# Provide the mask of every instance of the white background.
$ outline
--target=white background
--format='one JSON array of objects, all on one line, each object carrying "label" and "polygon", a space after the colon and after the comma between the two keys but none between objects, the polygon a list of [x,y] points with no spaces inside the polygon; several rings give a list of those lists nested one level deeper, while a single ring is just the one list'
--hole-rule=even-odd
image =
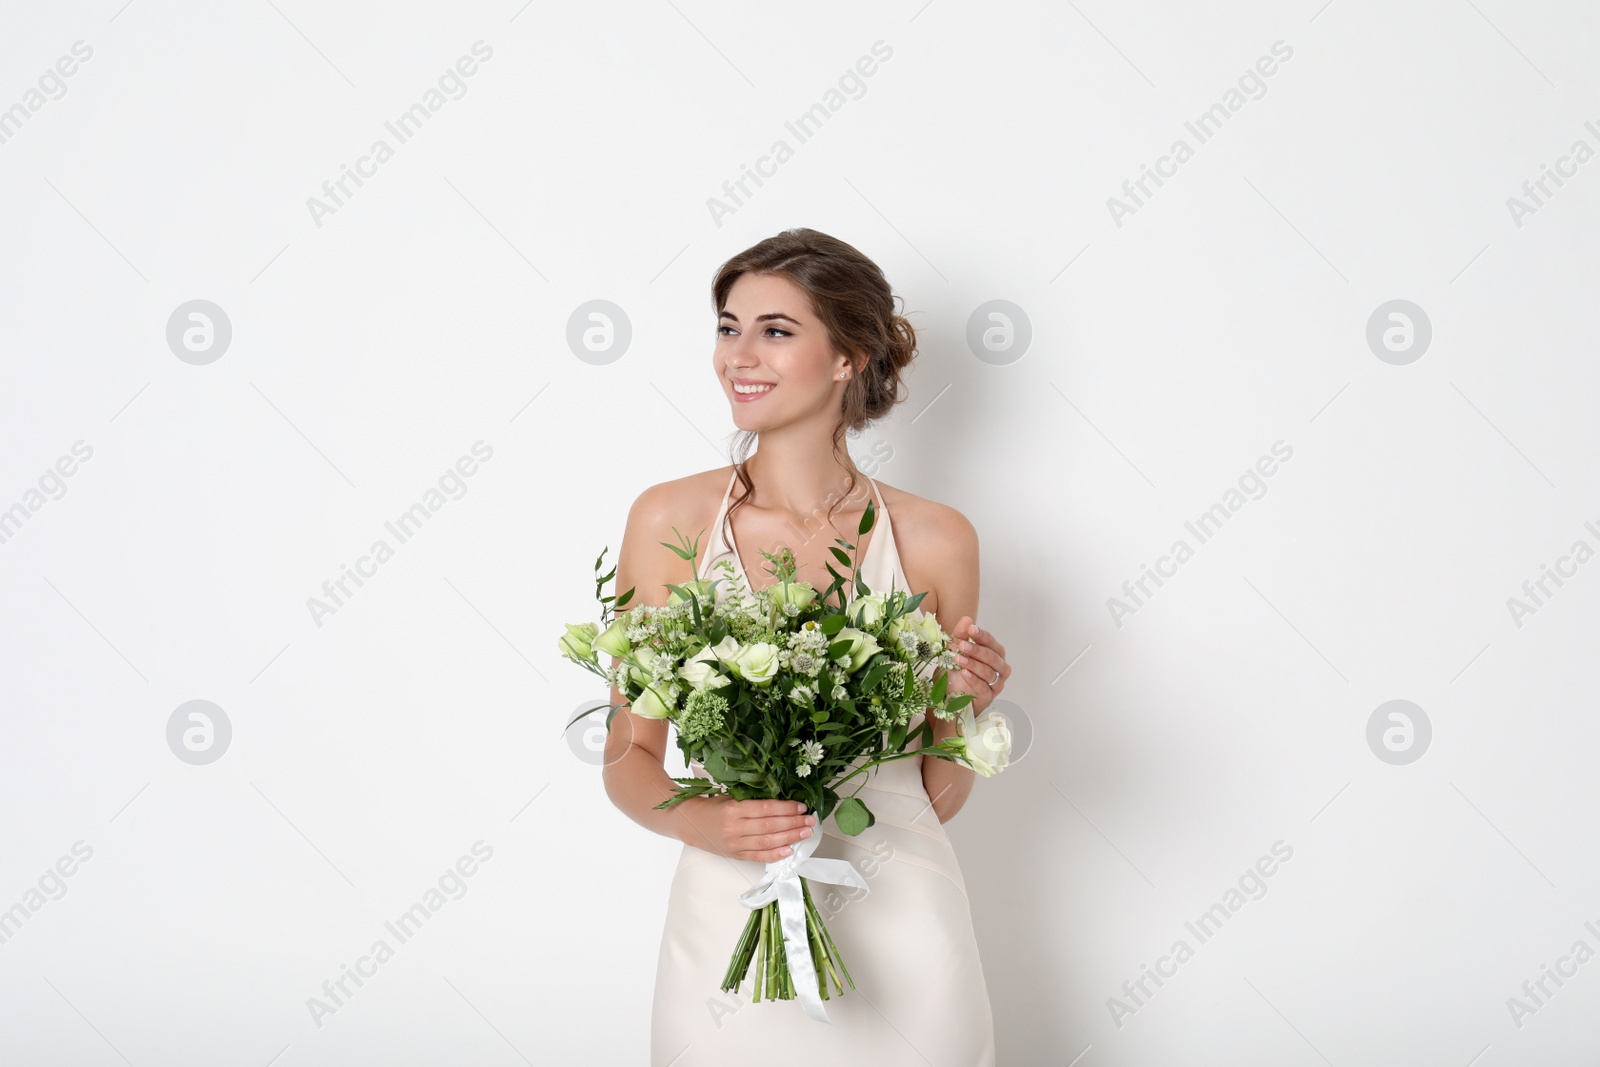
[{"label": "white background", "polygon": [[[786,226],[809,225],[848,240],[882,265],[921,333],[911,399],[851,445],[889,456],[874,476],[962,509],[982,535],[982,611],[1015,668],[1004,699],[1033,745],[950,823],[971,895],[1004,1064],[1588,1065],[1600,1051],[1600,962],[1589,960],[1518,1024],[1507,1002],[1600,925],[1595,644],[1600,565],[1589,561],[1518,625],[1506,602],[1600,525],[1593,347],[1600,162],[1589,161],[1518,225],[1506,202],[1600,123],[1600,20],[1587,4],[1487,1],[1193,5],[900,3],[352,4],[10,3],[0,37],[0,109],[17,104],[80,39],[94,54],[0,146],[0,508],[22,508],[0,549],[5,655],[0,677],[0,909],[57,886],[0,947],[0,1060],[21,1064],[643,1063],[666,888],[679,846],[628,821],[560,730],[598,681],[556,655],[562,624],[595,617],[590,566],[647,485],[726,463],[733,424],[711,374],[710,278],[725,258]],[[308,1004],[480,840],[494,851],[447,904],[319,1027]],[[493,457],[320,626],[307,606],[480,440]],[[319,226],[308,205],[481,39],[494,55]],[[1130,616],[1109,604],[1280,440],[1293,456]],[[220,760],[191,766],[166,741],[173,710],[199,698],[223,708],[233,736]],[[633,340],[614,363],[580,360],[565,339],[573,310],[601,298],[625,310]],[[1398,698],[1424,709],[1433,740],[1414,763],[1385,763],[1366,741],[1373,710]],[[166,340],[173,311],[198,298],[224,309],[233,340],[213,363],[180,361]],[[1368,318],[1396,298],[1423,308],[1433,337],[1420,359],[1391,364],[1367,344]],[[968,318],[995,298],[1024,309],[1033,339],[996,365],[967,346]],[[1293,54],[1206,144],[1185,130],[1279,41]],[[1293,854],[1204,945],[1186,930],[1280,840]],[[881,40],[893,53],[804,145],[785,130]],[[1195,154],[1119,225],[1107,204],[1182,137]],[[707,204],[781,137],[795,154],[720,221]],[[1110,1002],[1182,938],[1195,953],[1129,1015]],[[52,491],[29,495],[80,439],[93,453]],[[93,855],[57,884],[45,874],[81,840]]]}]

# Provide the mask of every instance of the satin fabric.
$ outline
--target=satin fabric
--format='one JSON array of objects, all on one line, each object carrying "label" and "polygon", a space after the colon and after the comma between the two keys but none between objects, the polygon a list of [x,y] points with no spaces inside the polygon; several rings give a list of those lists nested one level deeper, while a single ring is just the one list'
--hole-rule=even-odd
[{"label": "satin fabric", "polygon": [[[829,1023],[808,1018],[798,1000],[752,1002],[753,968],[736,993],[719,989],[734,947],[750,912],[737,899],[763,875],[764,863],[730,859],[685,843],[672,880],[652,1002],[651,1067],[745,1067],[762,1064],[873,1065],[877,1067],[993,1067],[995,1060],[992,1014],[962,872],[943,825],[933,811],[921,775],[921,755],[876,766],[858,795],[875,814],[876,824],[855,837],[842,834],[832,816],[822,822],[815,856],[844,859],[861,871],[868,890],[811,884],[813,898],[855,984],[823,1001]],[[880,491],[873,481],[878,517],[862,563],[863,578],[873,592],[909,588]],[[740,576],[746,575],[737,551],[721,534],[737,472],[723,497],[698,577],[722,577],[718,561],[730,558]],[[690,773],[707,776],[696,762]]]}]

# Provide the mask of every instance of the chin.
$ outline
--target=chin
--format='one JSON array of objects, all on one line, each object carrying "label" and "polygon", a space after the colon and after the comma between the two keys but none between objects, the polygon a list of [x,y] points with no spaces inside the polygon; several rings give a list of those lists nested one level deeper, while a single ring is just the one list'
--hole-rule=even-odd
[{"label": "chin", "polygon": [[733,420],[737,429],[742,431],[759,432],[771,428],[774,423],[773,419],[748,415],[735,406],[733,413]]},{"label": "chin", "polygon": [[769,408],[765,410],[755,410],[767,405],[742,403],[729,398],[730,417],[739,430],[750,431],[757,431],[770,428],[783,420],[781,414]]}]

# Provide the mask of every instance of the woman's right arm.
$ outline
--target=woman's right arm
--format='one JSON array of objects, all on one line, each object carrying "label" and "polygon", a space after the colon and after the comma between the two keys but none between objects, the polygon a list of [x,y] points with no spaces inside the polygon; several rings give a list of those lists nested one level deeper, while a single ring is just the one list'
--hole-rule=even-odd
[{"label": "woman's right arm", "polygon": [[[622,707],[612,718],[603,749],[603,780],[609,798],[623,812],[645,828],[720,855],[763,862],[782,858],[789,845],[814,831],[815,819],[799,802],[779,800],[733,801],[726,797],[696,797],[657,811],[656,806],[676,792],[677,786],[665,770],[665,751],[668,739],[668,721],[636,715],[630,707]],[[630,510],[622,545],[617,557],[614,591],[619,596],[631,588],[635,591],[627,607],[618,611],[619,618],[636,604],[664,605],[669,592],[665,584],[686,582],[685,562],[658,542],[668,541],[675,520],[665,487],[658,484],[641,494]],[[615,685],[610,690],[610,705],[622,705],[628,698]],[[613,669],[621,661],[613,656]]]}]

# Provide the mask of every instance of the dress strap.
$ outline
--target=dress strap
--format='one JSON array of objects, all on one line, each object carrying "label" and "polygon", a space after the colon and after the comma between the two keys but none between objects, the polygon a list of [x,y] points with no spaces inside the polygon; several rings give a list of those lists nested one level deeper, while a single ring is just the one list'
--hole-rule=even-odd
[{"label": "dress strap", "polygon": [[[877,516],[871,542],[868,547],[869,563],[874,565],[872,573],[866,577],[874,592],[888,592],[896,583],[900,589],[909,591],[908,584],[900,559],[889,512],[883,501],[881,492],[875,480],[868,475],[877,502]],[[885,542],[880,550],[880,541]]]},{"label": "dress strap", "polygon": [[733,486],[737,478],[738,472],[736,466],[731,473],[729,481],[709,534],[709,539],[702,554],[701,565],[696,577],[706,577],[712,564],[719,558],[731,550],[723,535],[723,525],[729,506]]}]

